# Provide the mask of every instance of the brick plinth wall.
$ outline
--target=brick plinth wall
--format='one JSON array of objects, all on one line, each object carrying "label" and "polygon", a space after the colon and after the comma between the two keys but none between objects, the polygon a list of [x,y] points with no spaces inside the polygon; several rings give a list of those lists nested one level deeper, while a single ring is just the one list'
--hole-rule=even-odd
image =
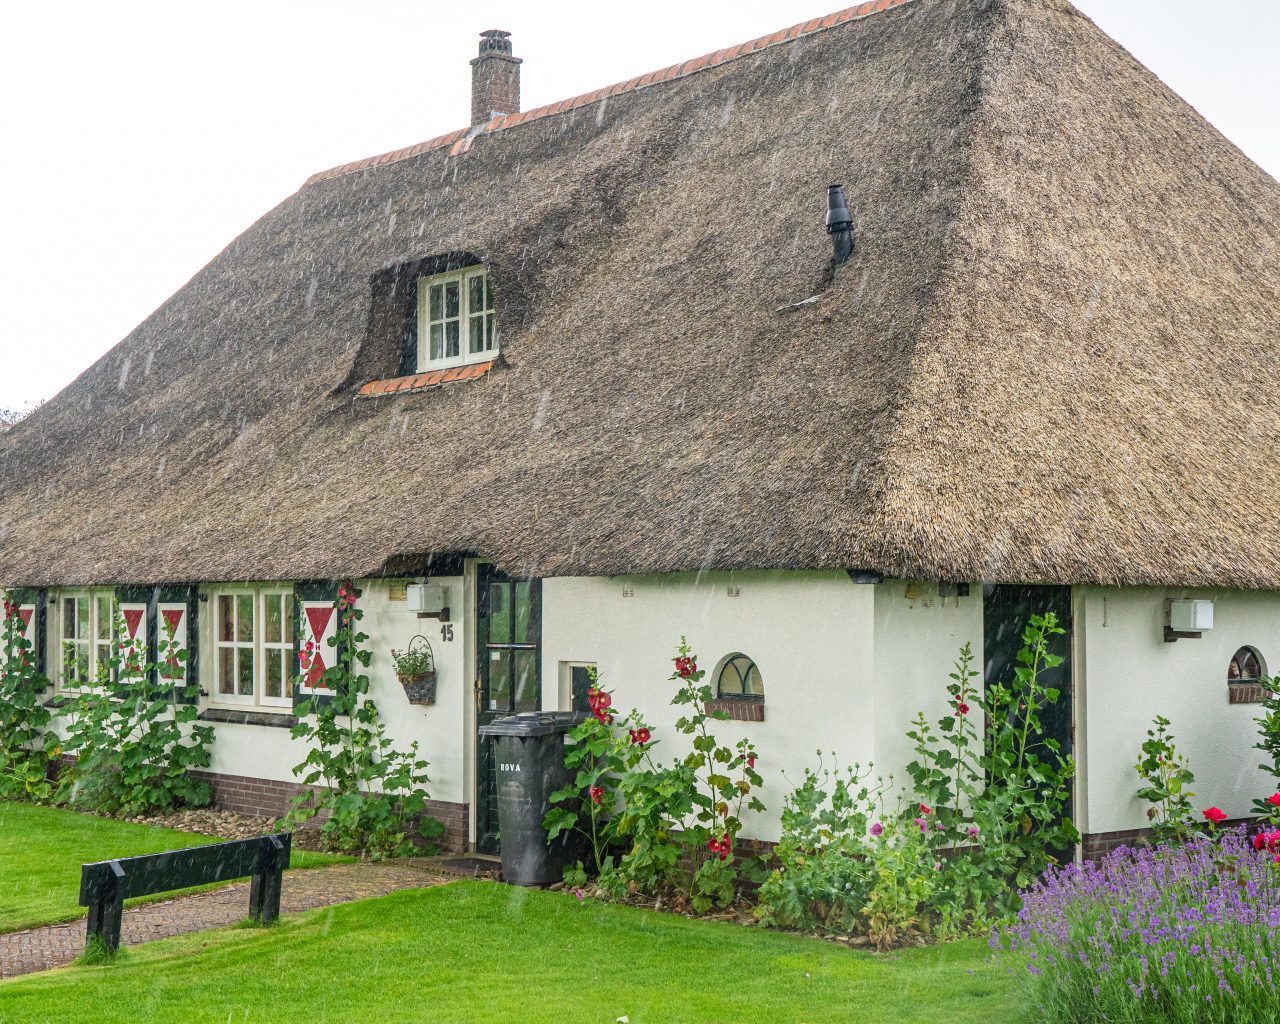
[{"label": "brick plinth wall", "polygon": [[[313,787],[293,782],[197,771],[192,774],[209,782],[213,790],[213,803],[216,808],[254,816],[277,817],[285,814],[293,797]],[[469,808],[467,804],[428,800],[427,813],[444,824],[444,832],[436,841],[443,852],[461,852],[467,849],[469,841]]]},{"label": "brick plinth wall", "polygon": [[[1150,839],[1153,833],[1149,827],[1083,835],[1081,840],[1083,859],[1087,861],[1097,861],[1108,853],[1122,846],[1132,847]],[[1243,825],[1252,825],[1256,822],[1251,818],[1242,818],[1224,821],[1219,828],[1224,829],[1234,828]]]}]

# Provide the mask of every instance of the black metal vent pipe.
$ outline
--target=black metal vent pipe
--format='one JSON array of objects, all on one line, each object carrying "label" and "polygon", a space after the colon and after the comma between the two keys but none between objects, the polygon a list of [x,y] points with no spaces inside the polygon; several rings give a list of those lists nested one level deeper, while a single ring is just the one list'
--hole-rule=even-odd
[{"label": "black metal vent pipe", "polygon": [[833,260],[836,265],[844,264],[851,256],[853,249],[852,222],[851,215],[846,203],[842,185],[834,184],[828,187],[828,209],[825,220],[827,233],[831,235],[834,252]]}]

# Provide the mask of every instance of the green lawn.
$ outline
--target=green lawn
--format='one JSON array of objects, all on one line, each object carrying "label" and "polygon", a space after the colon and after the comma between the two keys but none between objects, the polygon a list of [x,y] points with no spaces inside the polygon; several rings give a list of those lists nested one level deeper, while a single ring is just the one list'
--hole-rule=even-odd
[{"label": "green lawn", "polygon": [[[0,801],[0,932],[74,919],[85,912],[78,905],[80,866],[84,863],[217,842],[211,837],[100,818],[72,811]],[[339,860],[327,855],[294,851],[290,863],[299,868]]]},{"label": "green lawn", "polygon": [[575,900],[571,895],[522,890],[487,882],[461,882],[289,916],[272,929],[230,929],[137,946],[112,966],[70,968],[0,983],[0,1024],[73,1020],[79,1022],[270,1022],[277,1024],[520,1022],[524,1024],[611,1024],[624,1015],[633,1023],[814,1024],[934,1022],[1006,1024],[1019,1020],[1013,984],[1004,967],[989,962],[984,942],[971,941],[876,956],[801,937]]}]

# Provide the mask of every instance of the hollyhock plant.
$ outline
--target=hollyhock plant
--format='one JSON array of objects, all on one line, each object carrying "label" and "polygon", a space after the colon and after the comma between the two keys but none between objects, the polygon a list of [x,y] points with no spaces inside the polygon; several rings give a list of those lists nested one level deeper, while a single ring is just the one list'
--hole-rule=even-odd
[{"label": "hollyhock plant", "polygon": [[992,934],[992,948],[1009,952],[1022,964],[1036,1018],[1053,1024],[1111,1020],[1137,1024],[1163,1024],[1167,1022],[1244,1022],[1280,1020],[1280,988],[1274,969],[1280,950],[1280,882],[1266,838],[1250,841],[1241,827],[1181,844],[1115,850],[1099,862],[1053,869],[1023,894],[1024,904],[1014,923]]}]

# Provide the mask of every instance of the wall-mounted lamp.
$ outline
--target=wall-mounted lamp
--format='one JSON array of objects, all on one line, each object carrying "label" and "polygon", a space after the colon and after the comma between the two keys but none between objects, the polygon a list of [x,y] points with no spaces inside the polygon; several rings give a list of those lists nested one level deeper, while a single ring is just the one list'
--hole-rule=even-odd
[{"label": "wall-mounted lamp", "polygon": [[449,612],[446,589],[442,586],[423,583],[417,583],[406,586],[406,595],[408,610],[416,613],[419,618],[437,618],[442,622],[449,622]]},{"label": "wall-mounted lamp", "polygon": [[1167,600],[1168,620],[1164,630],[1164,640],[1171,643],[1183,638],[1201,638],[1204,631],[1213,629],[1213,602],[1208,600]]}]

